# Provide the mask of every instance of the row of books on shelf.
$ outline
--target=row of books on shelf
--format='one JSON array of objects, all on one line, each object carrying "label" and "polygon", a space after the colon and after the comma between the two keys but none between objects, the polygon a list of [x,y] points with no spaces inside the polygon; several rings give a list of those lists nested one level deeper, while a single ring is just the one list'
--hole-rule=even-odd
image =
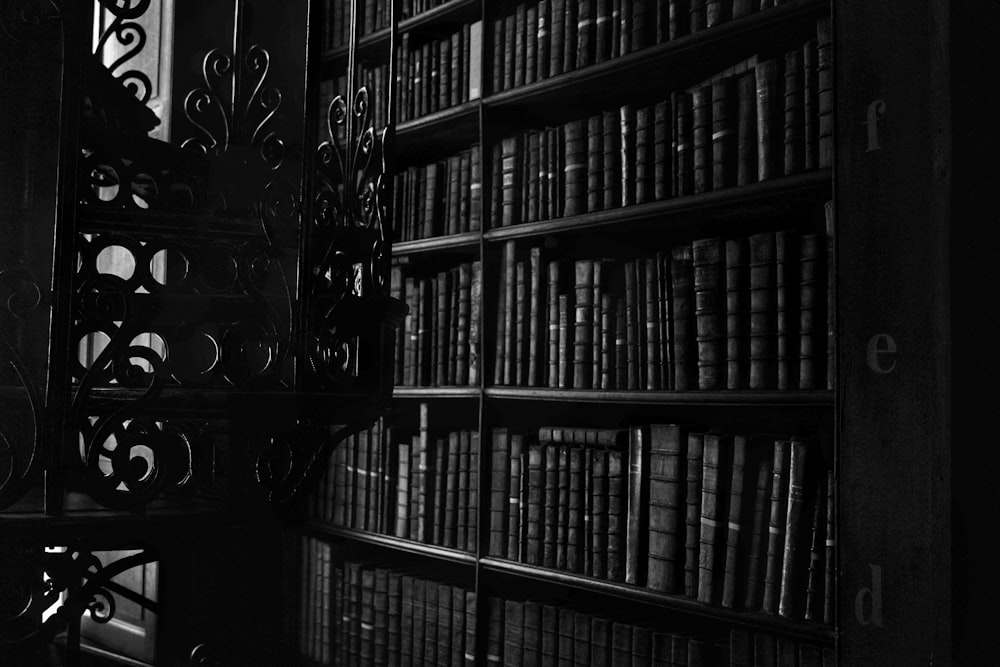
[{"label": "row of books on shelf", "polygon": [[301,563],[298,646],[301,654],[322,665],[472,665],[476,663],[476,595],[471,590],[417,576],[407,571],[352,561],[334,562],[332,546],[316,538],[302,537],[301,542]]},{"label": "row of books on shelf", "polygon": [[[353,0],[325,0],[323,4],[324,19],[321,34],[321,47],[324,51],[344,46],[349,43],[350,17],[350,10]],[[364,0],[357,5],[359,10],[358,23],[361,36],[366,36],[389,27],[392,0]],[[402,0],[399,4],[400,20],[411,18],[436,7],[446,4],[451,0]]]},{"label": "row of books on shelf", "polygon": [[397,83],[399,87],[399,121],[406,121],[468,102],[481,97],[481,60],[482,23],[477,21],[464,24],[447,35],[416,43],[412,41],[410,33],[404,33],[400,40],[400,48],[397,55]]},{"label": "row of books on shelf", "polygon": [[401,267],[392,267],[390,293],[407,304],[408,308],[398,340],[395,375],[397,384],[414,386],[477,385],[479,381],[479,367],[480,316],[482,287],[482,262],[476,261],[459,263],[456,267],[425,278],[406,276]]},{"label": "row of books on shelf", "polygon": [[444,435],[430,434],[428,430],[428,406],[421,404],[419,430],[410,436],[402,436],[399,430],[383,427],[381,420],[372,428],[348,439],[337,448],[313,498],[312,517],[332,525],[385,534],[439,546],[475,552],[478,499],[479,431],[452,431]]},{"label": "row of books on shelf", "polygon": [[756,233],[748,238],[709,238],[634,259],[545,259],[541,246],[519,251],[512,240],[505,243],[496,299],[496,350],[493,381],[496,385],[612,390],[822,389],[832,380],[834,318],[831,244],[826,235],[781,231]]},{"label": "row of books on shelf", "polygon": [[493,91],[497,92],[563,74],[690,34],[696,33],[784,2],[777,0],[667,0],[654,3],[641,0],[530,0],[516,5],[509,12],[494,19],[492,27]]},{"label": "row of books on shelf", "polygon": [[560,607],[532,600],[523,601],[491,596],[487,598],[488,636],[486,647],[487,663],[519,666],[582,665],[621,667],[778,667],[832,667],[835,663],[833,650],[810,643],[743,629],[724,631],[664,631],[633,619],[591,613],[570,607]]},{"label": "row of books on shelf", "polygon": [[430,164],[410,167],[395,176],[394,192],[397,215],[396,232],[396,241],[408,241],[481,230],[482,213],[481,164],[479,145],[475,144],[469,149]]},{"label": "row of books on shelf", "polygon": [[489,555],[680,595],[713,605],[779,615],[788,619],[832,623],[833,476],[824,470],[817,444],[807,438],[736,434],[665,424],[653,424],[620,429],[542,428],[530,435],[499,427],[492,431],[489,539]]},{"label": "row of books on shelf", "polygon": [[691,89],[672,93],[668,98],[648,106],[629,104],[555,127],[535,129],[499,140],[491,148],[491,227],[498,227],[582,214],[738,186],[832,166],[832,74],[828,42],[817,51],[815,39],[779,59],[749,59]]},{"label": "row of books on shelf", "polygon": [[[327,132],[331,130],[341,149],[346,151],[346,123],[335,123],[336,115],[331,108],[331,104],[338,95],[343,96],[347,109],[354,108],[355,94],[348,95],[348,81],[346,73],[335,77],[322,80],[319,87],[319,119],[318,134],[321,142],[327,139]],[[386,126],[387,118],[388,69],[386,65],[375,65],[367,63],[360,68],[360,85],[366,86],[368,93],[368,102],[367,107],[371,126],[377,134]]]}]

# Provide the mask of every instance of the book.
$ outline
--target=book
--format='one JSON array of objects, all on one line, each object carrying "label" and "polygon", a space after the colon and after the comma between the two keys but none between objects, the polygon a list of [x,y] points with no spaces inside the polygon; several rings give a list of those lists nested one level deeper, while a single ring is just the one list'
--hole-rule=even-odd
[{"label": "book", "polygon": [[721,599],[721,590],[717,583],[724,573],[726,530],[725,518],[729,478],[731,471],[732,447],[727,437],[708,432],[704,437],[702,456],[702,486],[698,565],[698,577],[697,598],[701,603],[717,604]]},{"label": "book", "polygon": [[703,453],[705,434],[693,432],[688,434],[686,453],[687,457],[685,501],[686,504],[685,523],[684,594],[695,599],[698,593],[699,563],[699,544],[701,517],[702,478],[703,472]]},{"label": "book", "polygon": [[[712,146],[712,189],[716,190],[736,185],[736,173],[738,149],[737,145],[738,135],[738,105],[737,78],[727,75],[712,82],[712,132],[711,136]],[[724,3],[710,1],[710,9],[713,4],[717,6]]]},{"label": "book", "polygon": [[822,619],[823,582],[823,561],[825,553],[824,542],[824,512],[826,508],[826,476],[813,482],[814,487],[811,506],[811,519],[809,535],[809,551],[808,564],[806,570],[806,591],[802,614],[803,620],[813,621]]},{"label": "book", "polygon": [[591,564],[590,575],[599,578],[605,578],[607,574],[608,536],[608,451],[604,449],[589,449],[591,464],[591,491],[590,495],[591,503]]},{"label": "book", "polygon": [[713,171],[712,110],[712,89],[710,85],[696,87],[691,91],[692,147],[693,193],[703,193],[711,190],[713,186],[712,179]]},{"label": "book", "polygon": [[674,592],[678,590],[682,578],[683,564],[682,546],[684,534],[681,529],[686,511],[683,505],[684,490],[682,476],[685,459],[686,435],[678,425],[652,424],[649,428],[649,466],[648,555],[646,585],[656,590]]},{"label": "book", "polygon": [[508,517],[506,559],[517,561],[521,557],[521,527],[520,523],[522,511],[520,506],[521,498],[522,468],[524,457],[522,450],[522,437],[519,433],[510,435],[509,472]]},{"label": "book", "polygon": [[513,87],[523,86],[526,78],[527,60],[527,20],[526,7],[524,3],[521,3],[516,6],[514,13],[514,35],[513,70]]},{"label": "book", "polygon": [[670,103],[668,100],[661,100],[654,105],[653,112],[653,190],[652,195],[655,200],[661,200],[670,197],[672,193],[673,172],[671,168],[672,162],[671,158],[672,118]]},{"label": "book", "polygon": [[788,494],[778,609],[778,614],[787,618],[799,618],[802,614],[802,594],[804,587],[805,559],[809,555],[803,547],[808,536],[807,505],[810,500],[807,496],[807,469],[809,448],[804,441],[794,438],[789,442],[790,450],[788,464]]},{"label": "book", "polygon": [[826,236],[822,234],[805,234],[800,238],[799,253],[799,287],[797,291],[799,320],[797,324],[799,332],[798,344],[797,385],[799,389],[817,389],[826,385],[824,375],[828,365],[827,352],[825,348],[828,337],[824,324],[829,325],[825,310],[829,296],[825,283],[828,275],[825,265],[827,257]]},{"label": "book", "polygon": [[[651,180],[654,175],[654,127],[653,108],[643,105],[635,107],[635,146],[634,161],[635,165],[634,178],[634,202],[638,204],[645,203],[653,200],[654,187]],[[636,3],[637,8],[643,3]]]},{"label": "book", "polygon": [[778,61],[774,59],[758,62],[755,66],[757,93],[757,134],[758,180],[762,181],[781,175],[781,166],[778,139],[780,126],[775,123],[780,117],[777,110],[779,102]]},{"label": "book", "polygon": [[584,470],[583,461],[586,451],[580,447],[575,446],[568,449],[568,470],[566,556],[565,569],[571,572],[581,573],[583,569],[583,549],[590,546],[584,544],[585,518],[583,497],[584,493],[584,485],[583,478]]},{"label": "book", "polygon": [[726,334],[726,387],[732,390],[745,389],[748,385],[749,340],[749,275],[748,244],[747,239],[727,239],[725,248]]},{"label": "book", "polygon": [[626,583],[640,585],[645,579],[645,565],[644,558],[649,552],[648,532],[645,528],[648,524],[647,513],[650,507],[650,446],[651,434],[649,426],[634,426],[629,429],[628,454],[628,470],[626,543],[627,547],[624,578]]},{"label": "book", "polygon": [[588,155],[587,150],[587,121],[583,120],[570,121],[563,127],[565,152],[566,157],[563,169],[565,186],[565,203],[564,216],[570,216],[586,212],[588,179],[587,172]]},{"label": "book", "polygon": [[528,347],[531,341],[528,337],[529,319],[528,314],[529,300],[526,271],[528,267],[525,261],[516,261],[515,266],[515,303],[513,356],[512,362],[513,368],[511,373],[510,382],[515,385],[523,387],[526,383],[526,379],[528,360]]},{"label": "book", "polygon": [[562,72],[570,72],[576,68],[577,59],[579,10],[582,2],[578,1],[565,1],[564,6],[562,52]]},{"label": "book", "polygon": [[[535,36],[534,46],[536,67],[535,80],[541,80],[547,78],[549,74],[550,48],[550,27],[552,19],[550,15],[549,0],[539,0],[537,7],[537,32]],[[529,42],[531,37],[529,34]]]},{"label": "book", "polygon": [[833,91],[834,83],[832,51],[832,21],[829,16],[817,20],[816,80],[817,84],[817,111],[818,115],[817,130],[818,137],[817,141],[818,149],[817,161],[819,169],[833,166],[833,156],[834,108]]},{"label": "book", "polygon": [[524,635],[524,610],[523,603],[512,600],[505,600],[504,605],[503,644],[503,664],[508,667],[520,667]]},{"label": "book", "polygon": [[558,519],[560,510],[559,499],[559,452],[555,444],[549,442],[541,446],[544,475],[544,492],[541,510],[542,566],[555,569],[558,531]]},{"label": "book", "polygon": [[789,440],[775,440],[770,501],[770,515],[768,527],[766,563],[763,591],[762,611],[771,614],[777,614],[780,595],[784,553],[784,546],[787,523],[787,512],[789,497],[789,471],[790,445]]},{"label": "book", "polygon": [[623,105],[619,110],[620,145],[621,157],[619,164],[621,184],[621,206],[628,206],[636,203],[637,161],[636,145],[637,135],[636,117],[637,109],[636,105]]},{"label": "book", "polygon": [[[627,513],[633,508],[629,505],[631,488],[625,488],[632,483],[628,463],[624,461],[623,451],[618,449],[610,449],[607,453],[607,570],[603,577],[613,581],[625,581],[627,565],[631,560],[632,544],[627,545],[628,527],[631,523]],[[636,575],[637,565],[632,573]],[[597,576],[603,576],[599,572]]]},{"label": "book", "polygon": [[750,280],[749,389],[768,389],[775,388],[777,384],[776,318],[777,314],[775,275],[775,235],[771,232],[752,235],[749,240],[750,250],[750,261],[749,274]]},{"label": "book", "polygon": [[596,27],[595,20],[596,0],[580,0],[577,5],[576,30],[576,54],[575,69],[583,68],[595,62],[595,53]]},{"label": "book", "polygon": [[723,389],[726,385],[724,344],[726,340],[726,329],[724,297],[724,246],[722,240],[717,238],[695,240],[692,245],[692,260],[694,275],[694,290],[698,377],[698,388],[702,390]]},{"label": "book", "polygon": [[574,5],[570,0],[550,0],[550,20],[548,25],[549,43],[549,61],[548,76],[553,77],[563,73],[565,50],[565,31],[568,18],[567,4]]},{"label": "book", "polygon": [[601,144],[603,151],[601,164],[603,168],[602,180],[604,191],[601,209],[606,210],[620,206],[622,197],[622,173],[621,162],[622,158],[620,120],[614,111],[604,111],[601,116],[601,123],[602,135]]},{"label": "book", "polygon": [[787,52],[784,58],[784,93],[783,174],[788,175],[798,173],[805,168],[805,113],[803,55],[801,47]]},{"label": "book", "polygon": [[543,445],[537,443],[532,443],[527,446],[528,456],[528,490],[526,516],[525,551],[524,562],[534,565],[542,565],[543,550],[544,512],[546,488],[544,453]]},{"label": "book", "polygon": [[507,540],[510,482],[510,436],[506,428],[496,428],[492,430],[490,519],[488,553],[493,556],[504,556],[507,552]]},{"label": "book", "polygon": [[502,598],[491,596],[487,598],[487,636],[485,644],[485,657],[487,664],[503,664],[504,654],[505,602]]},{"label": "book", "polygon": [[798,261],[799,243],[796,233],[789,231],[780,231],[775,233],[775,274],[776,338],[777,388],[781,390],[798,388],[799,365],[798,353],[799,349],[799,300]]},{"label": "book", "polygon": [[588,126],[587,133],[587,199],[586,210],[591,213],[602,209],[604,196],[604,186],[603,182],[604,170],[603,162],[604,148],[602,141],[603,137],[602,115],[598,114],[588,117],[587,122]]},{"label": "book", "polygon": [[670,270],[672,287],[672,341],[674,374],[673,381],[673,388],[679,391],[694,389],[698,381],[696,361],[691,351],[696,341],[694,308],[693,260],[691,246],[673,247]]},{"label": "book", "polygon": [[674,137],[673,141],[675,161],[673,172],[674,187],[673,192],[674,196],[685,196],[694,193],[694,146],[692,108],[693,102],[692,93],[682,91],[672,93],[671,98],[674,111]]},{"label": "book", "polygon": [[594,261],[584,259],[573,262],[575,269],[573,351],[572,357],[573,373],[573,388],[580,389],[592,388],[592,353],[593,349],[592,330],[594,279]]},{"label": "book", "polygon": [[736,606],[736,597],[739,575],[740,557],[744,552],[743,543],[747,537],[745,528],[749,513],[744,502],[744,484],[747,450],[747,436],[735,435],[732,439],[731,470],[727,508],[728,519],[727,524],[723,531],[726,535],[725,546],[724,573],[720,604],[731,609]]},{"label": "book", "polygon": [[469,431],[459,431],[458,446],[458,469],[457,488],[456,531],[455,548],[462,550],[468,550],[468,543],[469,507],[471,500],[468,495],[471,484],[470,475],[470,436]]},{"label": "book", "polygon": [[547,263],[548,289],[547,326],[548,349],[547,362],[548,381],[547,385],[551,388],[559,387],[559,352],[560,340],[559,317],[559,279],[560,265],[558,261],[550,260]]}]

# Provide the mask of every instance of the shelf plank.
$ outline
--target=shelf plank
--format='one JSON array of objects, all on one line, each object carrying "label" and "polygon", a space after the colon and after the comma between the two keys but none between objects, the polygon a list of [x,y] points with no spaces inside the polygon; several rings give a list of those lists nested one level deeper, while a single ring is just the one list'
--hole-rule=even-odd
[{"label": "shelf plank", "polygon": [[484,99],[484,107],[493,110],[535,114],[549,122],[560,122],[569,116],[606,105],[607,101],[636,96],[661,96],[666,91],[685,88],[760,51],[763,44],[776,55],[781,55],[785,46],[797,44],[801,36],[818,17],[829,14],[829,0],[793,0],[782,5],[727,22],[715,27],[534,83],[494,93]]},{"label": "shelf plank", "polygon": [[373,545],[399,552],[409,553],[448,561],[457,564],[474,567],[476,563],[475,555],[464,551],[412,541],[392,536],[339,527],[316,521],[308,521],[303,524],[307,531],[317,536],[335,537],[359,543]]},{"label": "shelf plank", "polygon": [[565,233],[574,233],[584,230],[595,231],[612,228],[616,231],[647,229],[655,224],[657,231],[673,231],[689,223],[697,223],[701,228],[706,224],[702,214],[710,211],[721,219],[729,212],[738,215],[743,222],[746,218],[750,207],[766,210],[791,210],[806,199],[832,196],[832,175],[830,170],[824,169],[747,185],[699,194],[663,200],[574,216],[520,224],[488,230],[483,235],[487,242],[495,242],[518,238],[528,238]]},{"label": "shelf plank", "polygon": [[414,399],[419,399],[424,400],[438,398],[478,398],[480,394],[480,387],[474,386],[419,387],[404,386],[395,386],[393,394],[393,398]]},{"label": "shelf plank", "polygon": [[409,160],[426,163],[431,156],[444,156],[462,150],[479,141],[479,115],[480,101],[476,99],[462,104],[399,123],[396,128],[396,163],[407,164]]},{"label": "shelf plank", "polygon": [[836,634],[833,629],[823,625],[792,621],[775,616],[708,605],[689,598],[663,593],[642,587],[587,577],[571,573],[494,558],[484,557],[479,560],[483,571],[506,574],[569,587],[591,594],[595,593],[656,606],[669,610],[753,629],[779,633],[804,639],[813,642],[832,645]]},{"label": "shelf plank", "polygon": [[484,390],[486,397],[494,399],[587,403],[610,403],[676,405],[760,406],[812,407],[832,408],[834,404],[834,392],[830,390],[804,391],[751,390],[743,391],[633,391],[629,390],[615,391],[576,389],[558,389],[527,387],[489,387]]},{"label": "shelf plank", "polygon": [[464,251],[478,250],[480,235],[479,231],[459,234],[392,243],[392,253],[394,257],[398,257],[423,253],[453,251],[459,252]]}]

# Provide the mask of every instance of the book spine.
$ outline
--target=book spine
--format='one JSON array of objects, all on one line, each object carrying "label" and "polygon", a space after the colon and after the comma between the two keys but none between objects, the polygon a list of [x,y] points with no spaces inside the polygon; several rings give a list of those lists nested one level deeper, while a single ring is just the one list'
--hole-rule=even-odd
[{"label": "book spine", "polygon": [[549,0],[539,0],[537,7],[537,32],[535,37],[536,67],[535,79],[541,81],[549,76],[550,49],[550,38],[552,18],[550,14]]},{"label": "book spine", "polygon": [[504,605],[503,644],[503,666],[508,667],[520,667],[524,628],[524,612],[523,603],[512,600],[505,600]]},{"label": "book spine", "polygon": [[479,494],[479,459],[480,435],[479,431],[472,431],[470,435],[469,460],[468,519],[467,538],[467,550],[473,553],[477,553],[477,537]]},{"label": "book spine", "polygon": [[692,136],[693,158],[693,193],[703,193],[712,190],[712,86],[699,86],[692,91]]},{"label": "book spine", "polygon": [[459,385],[469,385],[469,372],[470,346],[469,342],[472,276],[472,265],[468,263],[461,263],[458,268],[458,300],[455,372],[454,382]]},{"label": "book spine", "polygon": [[801,604],[803,560],[805,553],[802,547],[807,534],[806,513],[807,502],[806,493],[807,483],[806,476],[808,456],[808,444],[792,438],[790,445],[788,476],[788,494],[778,608],[778,614],[787,618],[799,618],[801,614]]},{"label": "book spine", "polygon": [[539,211],[540,197],[540,181],[538,177],[539,169],[541,134],[536,131],[531,131],[528,136],[528,168],[526,176],[527,184],[526,210],[525,221],[531,222],[541,219]]},{"label": "book spine", "polygon": [[591,529],[592,533],[591,550],[591,565],[590,576],[605,578],[607,573],[608,539],[608,451],[603,449],[594,449],[590,451],[592,467],[591,476]]},{"label": "book spine", "polygon": [[[549,25],[549,61],[548,76],[553,77],[563,73],[563,66],[565,51],[564,32],[567,19],[567,0],[550,0],[551,11]],[[570,0],[569,5],[574,5]]]},{"label": "book spine", "polygon": [[526,80],[527,58],[527,16],[525,4],[521,3],[516,8],[514,14],[514,38],[513,87],[523,86]]},{"label": "book spine", "polygon": [[545,567],[554,568],[556,560],[559,507],[559,490],[558,486],[559,474],[559,465],[558,448],[551,442],[542,447],[544,474],[544,489],[543,504],[541,509],[542,519],[542,559],[541,564]]},{"label": "book spine", "polygon": [[750,346],[749,385],[750,389],[769,389],[776,387],[776,332],[775,237],[774,233],[763,233],[750,236]]},{"label": "book spine", "polygon": [[805,42],[802,47],[802,98],[803,110],[802,114],[803,124],[803,170],[815,170],[818,166],[818,122],[819,118],[818,105],[817,56],[817,43],[814,38]]},{"label": "book spine", "polygon": [[703,452],[705,435],[701,433],[689,433],[687,444],[687,465],[685,503],[686,501],[686,525],[684,575],[684,592],[687,597],[696,598],[698,593],[699,565],[699,544],[700,530],[703,463]]},{"label": "book spine", "polygon": [[487,637],[485,643],[486,663],[490,665],[498,665],[503,664],[504,655],[505,601],[501,598],[490,596],[487,601]]},{"label": "book spine", "polygon": [[565,17],[564,15],[562,50],[563,48],[562,68],[563,72],[569,72],[575,69],[577,58],[577,40],[579,11],[581,2],[578,0],[565,2],[564,7]]},{"label": "book spine", "polygon": [[595,25],[594,62],[601,62],[608,59],[613,56],[611,50],[612,44],[612,0],[593,0],[595,7]]},{"label": "book spine", "polygon": [[464,609],[465,622],[464,657],[464,664],[468,666],[477,664],[476,659],[477,655],[476,644],[476,595],[474,591],[464,591],[465,600]]},{"label": "book spine", "polygon": [[541,248],[533,247],[530,251],[529,263],[530,297],[528,337],[528,368],[526,382],[527,386],[539,386],[543,377],[545,341],[544,314],[542,296],[542,277]]},{"label": "book spine", "polygon": [[745,389],[748,385],[747,368],[749,357],[749,309],[747,239],[726,240],[726,323],[727,342],[726,351],[727,367],[726,372],[727,388],[733,390]]},{"label": "book spine", "polygon": [[653,200],[653,186],[650,180],[654,174],[653,155],[653,140],[654,136],[653,119],[653,108],[645,106],[638,106],[635,110],[635,153],[634,157],[635,165],[635,203],[645,203]]},{"label": "book spine", "polygon": [[825,496],[826,508],[824,575],[822,621],[825,625],[832,626],[834,619],[834,595],[836,571],[835,552],[836,548],[835,517],[836,500],[835,495],[835,477],[833,471],[826,471],[826,492]]},{"label": "book spine", "polygon": [[469,431],[459,431],[458,485],[456,519],[456,549],[466,550],[468,544],[469,506],[470,500],[469,496],[470,480],[470,436]]},{"label": "book spine", "polygon": [[817,22],[817,49],[816,66],[817,72],[818,150],[818,168],[827,168],[833,166],[833,154],[834,110],[833,89],[834,83],[832,49],[832,20],[828,17],[824,17]]},{"label": "book spine", "polygon": [[449,548],[456,548],[457,528],[459,465],[460,454],[459,433],[455,431],[448,434],[448,449],[444,519],[443,544]]},{"label": "book spine", "polygon": [[580,389],[592,388],[591,368],[592,364],[591,354],[593,345],[592,336],[592,327],[594,276],[594,262],[590,260],[575,260],[575,299],[574,322],[573,351],[573,388]]},{"label": "book spine", "polygon": [[824,547],[823,542],[825,525],[824,521],[826,482],[825,477],[815,482],[812,506],[812,518],[810,530],[809,555],[806,579],[806,593],[802,616],[805,621],[822,620],[822,599],[823,591],[822,586]]},{"label": "book spine", "polygon": [[525,562],[534,565],[542,565],[543,509],[545,498],[545,483],[544,454],[543,446],[537,443],[533,443],[528,446],[528,481],[527,520]]},{"label": "book spine", "polygon": [[636,203],[636,179],[637,175],[636,156],[636,105],[626,105],[619,108],[620,147],[621,159],[619,164],[621,183],[621,206],[628,206]]},{"label": "book spine", "polygon": [[649,427],[650,446],[649,467],[649,496],[647,586],[660,591],[675,592],[680,584],[683,559],[681,551],[682,537],[681,528],[684,515],[682,469],[686,439],[679,426],[654,424]]},{"label": "book spine", "polygon": [[520,541],[521,531],[520,521],[522,512],[520,507],[523,457],[522,452],[522,437],[518,434],[512,434],[510,440],[509,480],[507,537],[506,558],[515,561],[519,560],[521,547]]},{"label": "book spine", "polygon": [[636,265],[634,261],[624,262],[625,282],[626,325],[626,339],[627,389],[640,389],[638,354],[638,301],[636,273]]},{"label": "book spine", "polygon": [[503,428],[495,428],[492,434],[493,446],[491,458],[490,530],[489,535],[489,554],[493,556],[502,556],[507,552],[506,531],[508,527],[509,493],[510,482],[508,478],[510,471],[510,439],[507,430]]},{"label": "book spine", "polygon": [[583,478],[583,458],[586,452],[579,447],[571,447],[568,452],[569,484],[567,495],[567,503],[566,570],[577,573],[582,572],[583,557],[582,552],[585,546],[583,542],[584,537]]},{"label": "book spine", "polygon": [[547,264],[548,288],[547,331],[548,339],[548,387],[553,388],[558,387],[559,333],[559,295],[558,291],[559,279],[559,262],[551,259]]},{"label": "book spine", "polygon": [[674,144],[675,148],[674,191],[674,196],[685,196],[694,193],[694,146],[692,109],[693,101],[692,94],[687,92],[676,92],[671,95],[675,118],[674,129],[675,135]]},{"label": "book spine", "polygon": [[799,241],[794,232],[780,231],[775,234],[775,251],[776,331],[777,389],[788,390],[798,387],[799,365],[799,318],[798,249]]},{"label": "book spine", "polygon": [[712,82],[712,187],[716,190],[736,185],[737,148],[738,132],[737,128],[738,116],[737,78],[733,77],[725,77]]},{"label": "book spine", "polygon": [[787,521],[787,510],[789,498],[789,442],[785,440],[776,440],[774,447],[774,454],[772,478],[770,517],[768,526],[767,555],[763,593],[762,609],[765,613],[774,614],[778,613],[778,607],[783,567],[784,545]]},{"label": "book spine", "polygon": [[657,390],[662,388],[660,355],[662,347],[660,336],[659,305],[663,301],[663,296],[659,289],[658,279],[658,266],[656,257],[649,257],[644,260],[645,302],[645,324],[644,328],[646,348],[645,358],[646,362],[646,378],[645,389],[650,390]]},{"label": "book spine", "polygon": [[784,64],[784,112],[783,163],[785,175],[795,174],[803,170],[805,163],[805,109],[802,50],[799,48],[785,53]]},{"label": "book spine", "polygon": [[732,438],[731,476],[729,481],[728,522],[723,531],[726,535],[726,542],[723,583],[721,599],[722,606],[732,608],[736,606],[736,592],[741,542],[745,539],[744,534],[745,514],[743,496],[747,441],[746,437],[738,435]]},{"label": "book spine", "polygon": [[[608,453],[607,465],[608,487],[607,507],[608,511],[607,528],[607,572],[596,575],[614,581],[624,581],[628,565],[629,557],[625,541],[629,524],[627,506],[626,473],[623,452],[617,449],[610,449]],[[634,577],[637,569],[633,569]]]},{"label": "book spine", "polygon": [[572,368],[570,354],[572,347],[570,336],[571,329],[569,321],[570,315],[569,296],[565,294],[559,294],[558,299],[558,382],[558,388],[570,388]]},{"label": "book spine", "polygon": [[575,67],[579,69],[595,63],[595,16],[594,16],[596,0],[580,0],[577,4],[576,57]]},{"label": "book spine", "polygon": [[594,389],[602,389],[602,359],[605,348],[602,333],[602,302],[604,287],[603,271],[607,260],[595,259],[593,263],[593,291],[591,301],[592,308],[591,319],[591,354],[590,387]]},{"label": "book spine", "polygon": [[569,506],[570,465],[569,460],[569,447],[561,444],[557,449],[557,506],[556,529],[555,568],[561,570],[567,570],[568,554]]},{"label": "book spine", "polygon": [[801,236],[800,245],[800,267],[798,298],[799,316],[798,327],[800,332],[798,351],[798,388],[803,389],[817,389],[824,385],[823,373],[828,364],[825,343],[828,337],[823,325],[827,323],[827,318],[824,314],[828,293],[825,283],[827,272],[823,262],[827,256],[825,245],[826,237],[820,234],[810,234]]},{"label": "book spine", "polygon": [[603,157],[604,153],[602,119],[602,115],[594,115],[588,118],[587,151],[587,204],[586,211],[591,212],[601,210],[604,198],[604,185],[603,180],[604,172]]},{"label": "book spine", "polygon": [[602,165],[603,201],[601,209],[606,210],[620,206],[622,186],[621,169],[621,137],[619,119],[615,113],[611,111],[602,112],[601,120],[602,138]]},{"label": "book spine", "polygon": [[705,434],[703,449],[702,485],[697,598],[703,603],[716,604],[719,600],[719,588],[715,584],[723,569],[719,565],[720,557],[725,555],[722,546],[724,538],[724,524],[727,475],[730,471],[727,459],[732,455],[728,441],[724,437],[714,434]]},{"label": "book spine", "polygon": [[775,122],[778,117],[778,61],[768,60],[756,64],[757,104],[757,130],[758,180],[763,181],[781,174],[781,164],[778,160],[777,133]]},{"label": "book spine", "polygon": [[632,664],[632,628],[631,624],[617,622],[612,623],[611,642],[611,664],[615,667]]},{"label": "book spine", "polygon": [[566,160],[563,168],[565,183],[565,216],[577,215],[586,212],[588,178],[587,173],[587,165],[588,157],[586,140],[587,122],[583,120],[577,120],[566,124],[563,129]]},{"label": "book spine", "polygon": [[671,148],[672,118],[671,109],[669,101],[663,100],[655,104],[653,114],[653,175],[653,199],[658,200],[666,199],[671,196],[671,183],[673,179],[670,156]]},{"label": "book spine", "polygon": [[649,489],[649,472],[650,432],[648,427],[634,425],[629,431],[626,540],[625,583],[640,585],[645,578],[644,557],[648,552],[648,534],[644,527],[648,525],[647,514],[650,500]]},{"label": "book spine", "polygon": [[693,258],[696,336],[698,352],[698,388],[702,390],[712,390],[724,388],[726,384],[723,345],[725,340],[724,307],[722,301],[724,295],[723,284],[723,271],[724,261],[722,240],[717,238],[697,240],[692,244],[692,254]]},{"label": "book spine", "polygon": [[529,319],[528,314],[529,298],[526,272],[527,268],[525,261],[517,261],[515,267],[515,311],[514,330],[513,367],[510,380],[517,386],[524,386],[526,382],[526,376],[528,361],[527,349],[530,342],[528,338]]},{"label": "book spine", "polygon": [[480,324],[482,288],[482,264],[480,260],[475,260],[471,266],[470,297],[469,335],[468,362],[468,385],[473,386],[479,385],[480,367]]},{"label": "book spine", "polygon": [[681,391],[693,389],[697,383],[695,360],[690,352],[695,342],[695,320],[693,310],[694,295],[692,250],[690,246],[681,246],[673,249],[671,265],[673,322],[674,389]]},{"label": "book spine", "polygon": [[689,0],[689,33],[693,33],[706,29],[706,4],[707,0]]}]

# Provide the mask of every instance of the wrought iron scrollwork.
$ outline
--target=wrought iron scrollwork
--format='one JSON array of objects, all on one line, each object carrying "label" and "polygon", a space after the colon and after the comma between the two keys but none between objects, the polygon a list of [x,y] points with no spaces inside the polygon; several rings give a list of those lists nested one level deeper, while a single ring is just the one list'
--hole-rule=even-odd
[{"label": "wrought iron scrollwork", "polygon": [[317,463],[326,461],[336,446],[348,437],[362,431],[368,425],[359,423],[349,426],[331,427],[323,425],[301,425],[295,429],[272,437],[268,445],[259,455],[256,462],[256,476],[259,483],[269,491],[269,499],[273,502],[285,504],[314,487],[325,468]]},{"label": "wrought iron scrollwork", "polygon": [[0,271],[0,385],[0,390],[6,394],[0,404],[0,507],[8,506],[20,498],[34,479],[41,447],[42,427],[42,406],[38,390],[12,337],[18,329],[17,320],[25,319],[40,306],[43,300],[42,291],[26,269],[17,268]]},{"label": "wrought iron scrollwork", "polygon": [[145,28],[135,20],[146,14],[152,0],[98,0],[99,6],[110,13],[114,17],[101,34],[94,50],[96,54],[101,54],[112,41],[124,49],[123,53],[107,66],[112,75],[142,103],[147,102],[151,96],[152,84],[148,76],[143,72],[135,68],[123,69],[129,61],[135,58],[145,47],[147,39]]},{"label": "wrought iron scrollwork", "polygon": [[[74,548],[56,552],[42,552],[40,548],[21,545],[5,545],[0,551],[4,567],[0,569],[0,644],[16,644],[40,635],[48,641],[65,629],[70,622],[86,613],[97,623],[107,623],[116,615],[116,596],[122,595],[154,612],[158,610],[158,603],[114,583],[113,578],[133,568],[143,566],[156,560],[155,554],[147,550],[134,553],[104,565],[92,551]],[[43,612],[48,610],[54,610],[43,622]]]}]

